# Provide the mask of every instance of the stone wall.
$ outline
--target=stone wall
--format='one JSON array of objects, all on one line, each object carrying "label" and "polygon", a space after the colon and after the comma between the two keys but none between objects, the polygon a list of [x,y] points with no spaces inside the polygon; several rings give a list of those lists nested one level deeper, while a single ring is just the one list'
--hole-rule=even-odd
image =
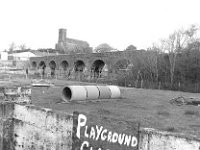
[{"label": "stone wall", "polygon": [[[1,103],[0,106],[0,150],[56,150],[71,150],[73,141],[72,139],[73,121],[73,115],[67,114],[51,111],[53,110],[42,108],[36,107],[32,105],[27,105],[25,106],[12,103]],[[141,128],[139,131],[139,150],[200,150],[200,140],[195,137],[188,137],[185,135],[174,133],[159,131],[152,129]],[[97,144],[99,142],[95,141]]]},{"label": "stone wall", "polygon": [[72,145],[72,126],[73,122],[72,115],[65,114],[61,113],[56,113],[48,109],[35,107],[36,106],[24,106],[11,103],[5,103],[0,105],[1,112],[0,117],[0,128],[1,132],[0,137],[0,150],[28,150],[32,149],[39,150],[51,150],[49,149],[56,150],[54,149],[61,150],[70,150]]},{"label": "stone wall", "polygon": [[200,139],[193,137],[188,137],[187,135],[183,135],[176,133],[172,133],[168,132],[160,131],[153,129],[143,128],[145,129],[141,129],[140,133],[140,137],[139,150],[199,150],[200,148]]}]

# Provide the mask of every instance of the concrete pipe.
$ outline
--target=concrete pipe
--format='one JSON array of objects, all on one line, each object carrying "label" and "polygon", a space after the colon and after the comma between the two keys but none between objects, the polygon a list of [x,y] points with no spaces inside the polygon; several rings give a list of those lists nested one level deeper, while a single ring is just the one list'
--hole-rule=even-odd
[{"label": "concrete pipe", "polygon": [[99,99],[107,99],[111,98],[111,93],[110,89],[106,86],[97,86],[97,87],[99,90],[100,95],[99,93]]},{"label": "concrete pipe", "polygon": [[114,86],[110,85],[112,86],[106,86],[110,89],[111,93],[111,98],[121,98],[121,94],[120,90],[118,86]]},{"label": "concrete pipe", "polygon": [[62,100],[65,101],[69,102],[70,101],[82,100],[86,100],[86,90],[84,86],[81,86],[75,85],[73,86],[67,86],[63,88],[62,93]]},{"label": "concrete pipe", "polygon": [[98,99],[100,94],[99,92],[99,88],[98,90],[97,86],[94,86],[90,85],[92,86],[87,85],[89,86],[84,86],[86,90],[87,94],[87,95],[86,99],[89,100]]}]

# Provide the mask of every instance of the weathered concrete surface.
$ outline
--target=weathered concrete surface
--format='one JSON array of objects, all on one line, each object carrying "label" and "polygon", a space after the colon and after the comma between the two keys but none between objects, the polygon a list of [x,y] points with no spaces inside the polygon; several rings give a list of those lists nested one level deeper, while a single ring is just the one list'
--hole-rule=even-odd
[{"label": "weathered concrete surface", "polygon": [[195,138],[187,138],[187,136],[174,133],[158,131],[153,129],[141,129],[140,136],[140,143],[139,150],[199,150],[200,148],[200,140]]},{"label": "weathered concrete surface", "polygon": [[72,126],[73,124],[72,115],[54,113],[51,110],[38,108],[34,106],[25,106],[15,105],[14,114],[13,113],[14,121],[14,133],[16,136],[16,144],[17,142],[16,148],[21,149],[31,149],[29,148],[38,149],[51,149],[66,150],[71,149],[72,137]]},{"label": "weathered concrete surface", "polygon": [[13,103],[1,103],[0,106],[0,150],[1,150],[13,149],[13,142],[12,143],[12,144],[8,142],[13,141],[13,139],[12,140],[13,126],[12,119],[13,111],[12,111],[14,107]]},{"label": "weathered concrete surface", "polygon": [[[72,150],[72,141],[73,117],[72,115],[56,112],[51,111],[53,110],[42,108],[36,107],[32,105],[27,105],[25,106],[12,103],[1,103],[0,106],[0,150],[28,150],[32,149],[43,150]],[[139,150],[200,150],[200,140],[195,137],[188,137],[185,135],[181,135],[177,133],[173,133],[169,132],[159,131],[152,129],[140,129],[139,142]]]},{"label": "weathered concrete surface", "polygon": [[0,107],[1,108],[0,113],[1,111],[0,118],[1,116],[0,123],[0,130],[3,131],[0,135],[1,145],[0,143],[1,150],[28,150],[32,149],[43,150],[70,150],[72,145],[72,130],[73,120],[72,115],[64,114],[60,113],[56,113],[48,109],[44,109],[36,107],[32,105],[28,106],[24,106],[12,103],[8,104],[1,104]]}]

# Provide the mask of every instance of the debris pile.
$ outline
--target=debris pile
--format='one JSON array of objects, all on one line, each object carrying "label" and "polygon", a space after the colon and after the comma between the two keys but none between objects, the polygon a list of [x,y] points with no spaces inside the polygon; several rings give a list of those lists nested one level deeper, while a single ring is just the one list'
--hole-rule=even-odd
[{"label": "debris pile", "polygon": [[179,106],[184,105],[189,105],[200,106],[200,98],[192,97],[186,98],[182,96],[180,96],[175,98],[174,98],[169,101],[170,103],[171,104]]},{"label": "debris pile", "polygon": [[31,104],[31,87],[29,86],[20,86],[18,87],[0,87],[0,101],[7,102],[13,102],[21,104]]}]

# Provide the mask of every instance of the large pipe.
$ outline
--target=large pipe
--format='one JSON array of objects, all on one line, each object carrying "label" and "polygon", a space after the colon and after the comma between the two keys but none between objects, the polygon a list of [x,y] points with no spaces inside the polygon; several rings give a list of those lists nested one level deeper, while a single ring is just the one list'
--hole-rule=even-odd
[{"label": "large pipe", "polygon": [[92,85],[83,86],[75,85],[70,85],[72,86],[67,86],[63,88],[62,93],[62,100],[65,101],[69,102],[69,101],[92,100],[101,99],[120,98],[121,96],[120,90],[118,86],[108,86],[96,85],[98,86]]},{"label": "large pipe", "polygon": [[89,100],[94,100],[99,98],[99,93],[100,95],[99,88],[98,90],[97,86],[89,85],[88,86],[84,86],[86,90],[87,94],[87,95],[86,99]]},{"label": "large pipe", "polygon": [[121,98],[121,94],[120,90],[118,86],[110,85],[111,86],[106,86],[110,89],[111,93],[111,98],[114,98],[112,99],[117,98]]},{"label": "large pipe", "polygon": [[67,101],[68,103],[68,101],[79,100],[86,100],[86,90],[84,86],[72,85],[74,86],[68,86],[63,88],[62,93],[62,99],[63,101]]},{"label": "large pipe", "polygon": [[99,94],[99,99],[107,99],[111,98],[111,93],[110,89],[106,86],[97,86],[97,87],[99,90],[100,96]]}]

